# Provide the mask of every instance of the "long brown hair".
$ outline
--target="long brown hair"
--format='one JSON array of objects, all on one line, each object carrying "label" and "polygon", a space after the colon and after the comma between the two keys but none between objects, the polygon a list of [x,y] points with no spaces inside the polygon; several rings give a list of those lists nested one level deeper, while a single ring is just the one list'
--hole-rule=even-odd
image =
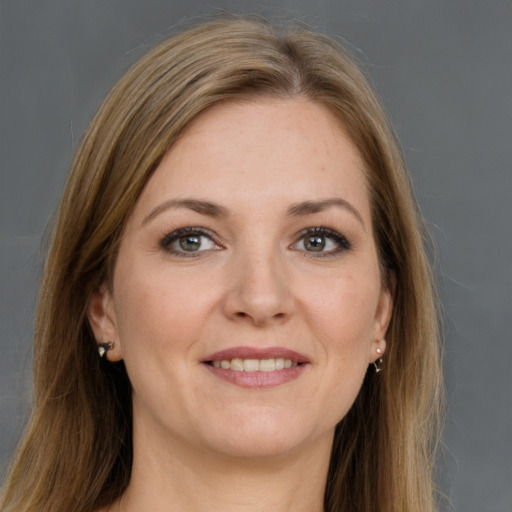
[{"label": "long brown hair", "polygon": [[432,512],[436,506],[432,478],[441,386],[437,317],[430,267],[425,254],[422,225],[413,197],[400,150],[380,105],[363,74],[336,41],[297,25],[285,28],[248,18],[230,17],[200,25],[163,42],[142,59],[116,85],[93,120],[73,160],[71,172],[56,217],[40,293],[35,332],[34,365],[34,401],[30,420],[4,488],[0,507],[3,512],[44,511],[90,512],[115,501],[128,486],[132,463],[131,388],[123,363],[108,364],[97,357],[96,344],[85,313],[93,289],[111,278],[123,226],[154,169],[190,120],[217,102],[263,96],[278,97],[303,97],[326,107],[340,120],[363,157],[372,207],[372,220],[385,284],[394,288],[394,307],[387,338],[385,370],[378,374],[369,370],[355,404],[336,430],[325,494],[325,511]]}]

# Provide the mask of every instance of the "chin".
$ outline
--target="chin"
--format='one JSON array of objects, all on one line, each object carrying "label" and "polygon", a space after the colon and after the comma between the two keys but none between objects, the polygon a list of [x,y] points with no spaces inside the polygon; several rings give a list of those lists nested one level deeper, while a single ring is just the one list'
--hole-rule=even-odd
[{"label": "chin", "polygon": [[297,422],[296,417],[294,422],[285,422],[278,418],[260,418],[256,421],[232,422],[228,430],[213,432],[209,440],[216,447],[216,451],[223,453],[227,456],[247,458],[274,458],[291,454],[296,450],[309,444],[314,445],[322,437],[334,431],[334,426],[330,429],[326,428],[324,432],[320,433],[306,429],[305,421]]},{"label": "chin", "polygon": [[261,459],[278,458],[292,453],[302,444],[286,438],[282,436],[261,436],[239,436],[235,439],[230,439],[225,443],[219,443],[217,451],[227,456],[231,457],[253,459]]}]

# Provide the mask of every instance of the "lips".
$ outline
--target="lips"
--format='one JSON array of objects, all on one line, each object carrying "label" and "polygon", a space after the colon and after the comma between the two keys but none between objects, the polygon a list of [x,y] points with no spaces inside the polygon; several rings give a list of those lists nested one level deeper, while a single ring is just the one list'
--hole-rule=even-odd
[{"label": "lips", "polygon": [[202,361],[211,373],[217,377],[236,385],[247,388],[264,388],[277,386],[298,378],[309,364],[309,359],[300,353],[281,347],[260,348],[248,347],[235,347],[216,352],[208,356]]},{"label": "lips", "polygon": [[206,357],[202,362],[210,362],[226,360],[231,360],[236,358],[243,359],[256,359],[260,360],[267,359],[275,359],[277,358],[288,359],[295,363],[309,363],[309,359],[305,356],[295,351],[280,347],[271,347],[265,348],[241,346],[231,348],[216,352]]}]

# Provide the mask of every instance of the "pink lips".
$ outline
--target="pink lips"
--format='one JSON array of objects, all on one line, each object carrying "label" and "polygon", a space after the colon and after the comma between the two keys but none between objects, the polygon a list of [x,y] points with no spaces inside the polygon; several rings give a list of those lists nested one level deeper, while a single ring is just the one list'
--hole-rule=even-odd
[{"label": "pink lips", "polygon": [[279,358],[290,359],[294,362],[301,363],[307,363],[309,362],[308,358],[297,352],[281,347],[275,347],[261,348],[241,346],[227,349],[214,353],[205,358],[202,362],[207,362],[224,360],[228,360],[236,358],[249,359],[260,359]]},{"label": "pink lips", "polygon": [[[309,359],[300,353],[281,347],[258,348],[252,347],[235,347],[216,352],[210,355],[203,360],[204,366],[214,375],[223,380],[241,387],[254,389],[275,387],[298,378],[306,369],[309,365]],[[236,358],[245,359],[264,359],[281,358],[290,360],[298,365],[288,368],[268,372],[258,371],[249,372],[243,371],[235,371],[230,369],[216,368],[209,363],[214,361],[231,360]]]}]

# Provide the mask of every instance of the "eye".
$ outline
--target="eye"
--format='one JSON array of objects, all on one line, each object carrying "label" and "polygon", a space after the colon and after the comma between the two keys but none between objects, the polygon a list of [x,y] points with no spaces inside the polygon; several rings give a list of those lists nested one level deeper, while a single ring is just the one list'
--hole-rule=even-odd
[{"label": "eye", "polygon": [[165,236],[160,244],[163,249],[169,253],[184,256],[194,256],[199,253],[211,250],[220,249],[221,247],[214,242],[210,233],[201,228],[180,228]]},{"label": "eye", "polygon": [[324,227],[317,227],[313,228],[310,228],[301,233],[299,240],[292,245],[291,248],[297,250],[304,251],[308,253],[317,253],[318,256],[323,256],[334,255],[350,249],[351,245],[347,238],[335,231]]}]

